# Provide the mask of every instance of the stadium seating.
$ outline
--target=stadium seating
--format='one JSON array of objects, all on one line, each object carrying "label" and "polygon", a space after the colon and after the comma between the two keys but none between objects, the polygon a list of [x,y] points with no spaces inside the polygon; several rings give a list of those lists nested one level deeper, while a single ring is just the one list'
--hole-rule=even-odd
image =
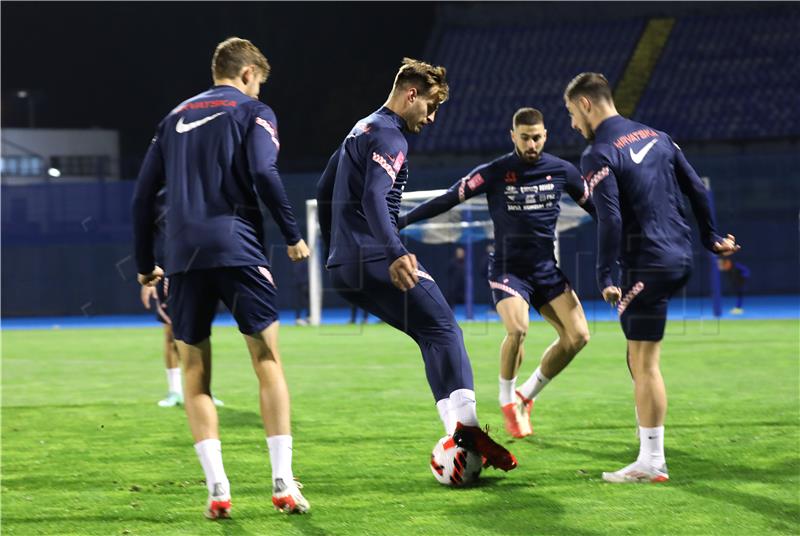
[{"label": "stadium seating", "polygon": [[685,17],[677,21],[651,79],[634,115],[635,119],[671,133],[677,140],[746,140],[800,136],[800,41],[797,37],[800,26],[800,9],[776,8],[748,14]]},{"label": "stadium seating", "polygon": [[[414,143],[415,152],[486,153],[508,148],[508,131],[512,111],[527,104],[543,110],[551,149],[581,146],[584,141],[571,129],[562,101],[563,88],[573,75],[586,70],[604,72],[614,86],[620,79],[643,31],[645,18],[608,22],[563,22],[547,25],[535,22],[523,26],[441,27],[430,59],[447,67],[451,84],[451,98],[437,119],[437,126],[419,136]],[[800,21],[800,9],[781,6],[727,15],[690,15],[678,19],[632,118],[671,133],[675,139],[685,141],[774,139],[800,136],[800,39],[796,39]]]},{"label": "stadium seating", "polygon": [[557,24],[532,23],[524,26],[508,27],[442,27],[431,60],[447,67],[452,96],[437,119],[437,126],[417,138],[414,150],[428,152],[472,153],[509,147],[508,132],[513,111],[522,106],[535,106],[544,113],[550,144],[554,146],[582,145],[580,135],[572,130],[562,100],[563,89],[568,81],[578,73],[587,70],[603,71],[613,83],[619,79],[642,31],[644,19],[599,24],[566,22]]}]

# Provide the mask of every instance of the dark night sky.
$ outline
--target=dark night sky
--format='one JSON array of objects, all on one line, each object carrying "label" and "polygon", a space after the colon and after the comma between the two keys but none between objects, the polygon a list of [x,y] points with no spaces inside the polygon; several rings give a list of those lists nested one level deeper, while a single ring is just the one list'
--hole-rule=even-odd
[{"label": "dark night sky", "polygon": [[273,107],[278,115],[282,140],[282,166],[289,168],[313,167],[326,158],[355,120],[377,108],[386,96],[402,56],[421,56],[434,21],[434,7],[430,4],[365,3],[203,2],[128,2],[116,3],[70,2],[2,2],[2,127],[27,126],[27,106],[15,96],[18,88],[34,92],[36,127],[118,129],[122,132],[123,174],[136,167],[158,121],[182,100],[210,86],[210,60],[216,43],[232,35],[249,38],[264,52],[272,66],[272,76],[261,92],[261,99]]}]

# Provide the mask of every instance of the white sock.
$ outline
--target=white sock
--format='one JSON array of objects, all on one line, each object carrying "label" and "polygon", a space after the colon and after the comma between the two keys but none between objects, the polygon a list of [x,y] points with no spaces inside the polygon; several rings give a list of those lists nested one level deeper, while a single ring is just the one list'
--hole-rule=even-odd
[{"label": "white sock", "polygon": [[196,443],[194,446],[205,474],[207,487],[210,495],[229,495],[230,491],[230,487],[229,482],[224,470],[221,449],[221,443],[219,439],[206,439]]},{"label": "white sock", "polygon": [[266,438],[268,447],[272,473],[273,484],[277,478],[281,478],[287,486],[293,483],[292,461],[293,441],[291,435],[274,435]]},{"label": "white sock", "polygon": [[640,436],[640,449],[638,461],[643,462],[655,468],[660,468],[665,464],[664,443],[664,425],[651,428],[639,426]]},{"label": "white sock", "polygon": [[513,379],[507,380],[499,376],[499,400],[501,407],[514,402],[515,396],[516,382],[517,378],[515,376]]},{"label": "white sock", "polygon": [[466,426],[478,426],[479,424],[477,416],[475,395],[473,390],[467,389],[459,389],[450,393],[451,410],[451,414],[456,422],[460,422]]},{"label": "white sock", "polygon": [[519,389],[520,392],[525,398],[533,400],[537,397],[539,393],[550,381],[550,379],[544,376],[541,372],[541,367],[538,367],[529,378]]},{"label": "white sock", "polygon": [[181,368],[167,368],[166,371],[168,386],[168,392],[182,394],[183,390],[182,391]]},{"label": "white sock", "polygon": [[441,420],[444,426],[446,434],[450,436],[454,433],[456,423],[451,410],[451,402],[450,398],[445,398],[437,401],[436,406]]}]

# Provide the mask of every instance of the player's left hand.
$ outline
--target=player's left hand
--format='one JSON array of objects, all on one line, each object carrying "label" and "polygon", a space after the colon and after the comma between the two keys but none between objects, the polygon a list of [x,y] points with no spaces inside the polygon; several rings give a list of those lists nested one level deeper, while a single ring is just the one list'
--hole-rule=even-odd
[{"label": "player's left hand", "polygon": [[298,262],[302,260],[307,259],[310,255],[310,251],[308,247],[303,239],[302,239],[293,245],[287,246],[287,253],[289,258],[294,262]]},{"label": "player's left hand", "polygon": [[146,310],[150,310],[151,306],[151,300],[157,299],[157,292],[156,287],[152,286],[141,286],[140,298]]},{"label": "player's left hand", "polygon": [[720,241],[713,244],[714,252],[719,254],[722,256],[729,256],[735,253],[741,249],[740,245],[736,244],[734,235],[728,234],[725,238]]},{"label": "player's left hand", "polygon": [[159,266],[155,266],[153,270],[148,274],[137,274],[137,279],[140,284],[144,286],[154,287],[163,279],[164,273],[163,269]]},{"label": "player's left hand", "polygon": [[621,298],[622,293],[620,288],[615,286],[609,286],[604,288],[602,292],[603,299],[612,306],[616,306]]}]

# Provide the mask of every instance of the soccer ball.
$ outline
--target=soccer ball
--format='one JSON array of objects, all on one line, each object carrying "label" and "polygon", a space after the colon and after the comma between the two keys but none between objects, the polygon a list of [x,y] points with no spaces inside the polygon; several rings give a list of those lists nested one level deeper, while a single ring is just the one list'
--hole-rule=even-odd
[{"label": "soccer ball", "polygon": [[457,446],[452,436],[447,435],[439,440],[432,451],[430,465],[432,473],[438,482],[444,485],[457,486],[465,486],[478,480],[482,467],[482,460],[480,455],[476,453]]}]

